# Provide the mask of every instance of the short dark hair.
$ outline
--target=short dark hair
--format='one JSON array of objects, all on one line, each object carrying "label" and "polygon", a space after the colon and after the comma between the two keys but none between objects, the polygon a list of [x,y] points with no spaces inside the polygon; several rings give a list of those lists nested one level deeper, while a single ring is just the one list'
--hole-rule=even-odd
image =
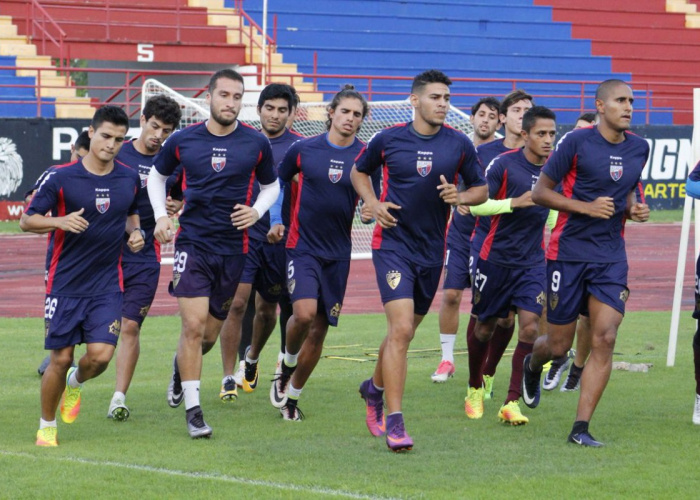
[{"label": "short dark hair", "polygon": [[295,103],[294,96],[290,89],[289,85],[277,83],[271,83],[262,90],[259,97],[257,107],[259,111],[267,100],[282,99],[287,101],[290,112]]},{"label": "short dark hair", "polygon": [[527,111],[523,116],[522,125],[522,130],[523,130],[529,133],[532,128],[536,123],[538,119],[550,119],[556,122],[556,115],[553,111],[546,107],[542,106],[534,106]]},{"label": "short dark hair", "polygon": [[219,79],[224,78],[240,82],[244,86],[244,81],[242,75],[235,70],[228,68],[220,70],[213,74],[209,82],[208,89],[209,93],[212,93],[216,88],[217,83]]},{"label": "short dark hair", "polygon": [[78,136],[74,144],[74,148],[77,152],[77,150],[81,149],[90,150],[90,139],[88,131],[84,129]]},{"label": "short dark hair", "polygon": [[581,121],[579,120],[585,121],[591,124],[595,122],[596,118],[596,114],[594,113],[583,113],[578,117],[576,121]]},{"label": "short dark hair", "polygon": [[516,89],[510,93],[505,96],[501,102],[499,112],[500,114],[507,115],[508,108],[517,102],[524,100],[528,100],[534,105],[533,97],[525,92],[526,91],[520,89]]},{"label": "short dark hair", "polygon": [[500,102],[494,97],[489,96],[481,99],[474,104],[471,109],[471,114],[473,115],[477,113],[479,109],[482,105],[486,105],[490,109],[498,113],[500,109]]},{"label": "short dark hair", "polygon": [[153,116],[165,124],[171,125],[175,128],[179,125],[182,115],[181,106],[173,99],[163,94],[158,94],[160,95],[153,96],[146,101],[142,114],[148,120]]},{"label": "short dark hair", "polygon": [[353,98],[359,100],[362,104],[363,111],[362,114],[363,119],[369,112],[369,106],[365,98],[355,88],[353,84],[347,84],[337,93],[336,93],[331,102],[327,107],[328,115],[326,122],[326,127],[329,131],[331,126],[330,112],[336,109],[342,99],[347,98]]},{"label": "short dark hair", "polygon": [[609,79],[604,81],[599,84],[596,90],[595,97],[596,100],[604,100],[607,96],[611,89],[619,85],[623,85],[627,86],[627,83],[622,80],[618,79]]},{"label": "short dark hair", "polygon": [[294,103],[293,108],[297,108],[301,102],[301,101],[300,97],[295,88],[291,85],[287,85],[289,88],[294,98]]},{"label": "short dark hair", "polygon": [[449,87],[452,83],[449,77],[439,70],[431,69],[419,74],[414,78],[411,89],[411,93],[415,94],[422,90],[427,85],[431,83],[442,83]]},{"label": "short dark hair", "polygon": [[112,105],[107,105],[98,109],[95,113],[92,119],[91,125],[94,130],[98,129],[103,122],[108,122],[118,126],[123,126],[129,129],[129,119],[125,111],[120,107]]}]

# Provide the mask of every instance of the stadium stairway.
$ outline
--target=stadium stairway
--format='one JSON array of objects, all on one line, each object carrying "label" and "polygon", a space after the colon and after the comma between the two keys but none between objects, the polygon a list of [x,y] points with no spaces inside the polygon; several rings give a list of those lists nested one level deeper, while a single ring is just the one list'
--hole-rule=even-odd
[{"label": "stadium stairway", "polygon": [[[629,73],[632,86],[638,89],[649,88],[653,93],[654,106],[678,109],[692,110],[692,89],[698,86],[697,65],[700,60],[700,30],[691,28],[700,27],[700,16],[697,12],[699,3],[681,0],[595,0],[534,0],[535,5],[551,6],[553,20],[561,22],[571,22],[572,38],[591,40],[591,50],[594,55],[612,57],[612,71]],[[673,124],[692,124],[692,111],[673,111]]]},{"label": "stadium stairway", "polygon": [[[538,96],[537,103],[557,109],[560,123],[572,123],[578,115],[582,89],[581,81],[596,82],[609,78],[631,79],[631,73],[613,67],[613,58],[592,53],[591,40],[573,38],[571,23],[553,20],[552,7],[536,5],[537,0],[504,0],[498,4],[484,0],[376,0],[372,2],[357,0],[305,0],[303,9],[282,0],[269,0],[269,13],[278,16],[277,46],[287,59],[296,62],[303,73],[313,73],[316,53],[318,73],[332,75],[410,76],[431,67],[439,68],[452,77],[520,80],[532,79],[552,81],[548,83],[518,82],[518,86]],[[465,109],[482,95],[503,95],[513,89],[512,81],[498,82],[455,82],[452,88],[454,104]],[[372,83],[372,98],[390,100],[406,95],[407,81],[374,79]],[[327,97],[346,81],[352,80],[360,90],[368,91],[366,79],[345,78],[319,79],[319,88]],[[668,108],[660,107],[655,99],[650,105],[652,123],[669,124],[672,116]],[[262,0],[245,0],[244,9],[260,24],[262,16]],[[595,83],[585,85],[585,110],[592,110]],[[637,107],[643,109],[648,106],[641,94],[637,96]],[[643,123],[647,117],[638,113],[634,123]],[[233,5],[233,0],[225,0],[226,5]]]},{"label": "stadium stairway", "polygon": [[[13,24],[10,16],[0,15],[0,65],[7,68],[0,70],[0,117],[35,117],[39,115],[39,106],[41,117],[79,117],[91,118],[95,110],[90,105],[90,100],[76,96],[76,92],[64,76],[59,76],[52,65],[50,57],[37,55],[36,46],[28,42],[27,37],[17,34],[17,26]],[[40,82],[39,90],[41,98],[37,99],[37,78]]]}]

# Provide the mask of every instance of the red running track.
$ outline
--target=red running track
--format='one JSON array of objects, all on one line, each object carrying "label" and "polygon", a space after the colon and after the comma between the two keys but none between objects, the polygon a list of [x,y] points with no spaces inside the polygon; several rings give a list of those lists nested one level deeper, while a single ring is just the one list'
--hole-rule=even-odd
[{"label": "red running track", "polygon": [[[631,311],[670,311],[672,306],[674,281],[678,257],[678,245],[680,234],[681,224],[629,224],[626,230],[627,248],[630,265],[630,275],[629,284],[631,292],[627,307]],[[0,235],[0,317],[43,317],[44,289],[43,281],[46,244],[46,235]],[[376,283],[372,260],[352,261],[348,287],[343,308],[343,313],[379,313],[383,311]],[[172,276],[169,266],[163,266],[158,292],[151,310],[152,315],[171,315],[177,313],[177,301],[167,293],[167,285]],[[694,263],[690,257],[686,264],[683,297],[683,310],[692,310],[694,299]],[[466,292],[461,309],[465,313],[469,311],[469,292]],[[439,310],[441,295],[440,290],[433,303],[431,311]],[[693,256],[692,230],[688,255]]]}]

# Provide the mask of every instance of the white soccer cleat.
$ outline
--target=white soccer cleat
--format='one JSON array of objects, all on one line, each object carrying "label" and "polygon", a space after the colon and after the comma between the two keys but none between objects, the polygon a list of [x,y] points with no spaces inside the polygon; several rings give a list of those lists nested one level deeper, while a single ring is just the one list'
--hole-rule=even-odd
[{"label": "white soccer cleat", "polygon": [[449,378],[453,376],[455,372],[455,367],[453,363],[449,361],[443,360],[439,365],[437,369],[431,376],[432,381],[438,383],[442,383],[446,382]]},{"label": "white soccer cleat", "polygon": [[700,425],[700,394],[696,394],[694,410],[693,414],[693,418],[692,420],[694,425]]},{"label": "white soccer cleat", "polygon": [[246,361],[242,360],[239,363],[239,367],[233,375],[234,381],[235,381],[237,386],[242,386],[243,384],[243,379],[245,371],[245,362]]}]

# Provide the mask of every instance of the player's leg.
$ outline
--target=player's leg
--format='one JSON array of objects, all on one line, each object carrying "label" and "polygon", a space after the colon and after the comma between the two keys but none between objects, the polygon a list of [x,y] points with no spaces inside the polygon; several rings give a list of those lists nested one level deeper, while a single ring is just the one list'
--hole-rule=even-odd
[{"label": "player's leg", "polygon": [[456,335],[459,325],[459,310],[463,292],[462,290],[450,288],[444,288],[439,315],[439,321],[441,352],[441,361],[436,370],[431,376],[432,382],[445,382],[448,378],[452,377],[455,371],[454,358],[454,348]]},{"label": "player's leg", "polygon": [[243,381],[245,369],[245,352],[251,344],[254,330],[255,304],[255,300],[251,297],[248,302],[247,308],[242,321],[240,341],[238,345],[238,365],[233,375],[234,380],[238,386],[243,386]]},{"label": "player's leg", "polygon": [[232,303],[220,332],[220,347],[222,359],[223,373],[221,390],[219,396],[221,400],[225,402],[234,401],[237,397],[237,392],[236,383],[234,379],[234,373],[236,369],[236,356],[241,338],[242,322],[248,306],[253,285],[249,282],[241,282],[238,286]]},{"label": "player's leg", "polygon": [[280,340],[280,350],[278,354],[278,360],[275,372],[277,373],[281,368],[281,363],[284,356],[284,348],[286,341],[286,326],[293,313],[292,303],[288,293],[285,292],[281,295],[279,304],[280,308],[279,320]]},{"label": "player's leg", "polygon": [[515,328],[515,321],[514,312],[510,311],[507,318],[499,318],[496,325],[492,338],[489,342],[488,351],[482,369],[482,374],[484,381],[485,399],[490,399],[493,395],[493,386],[495,374],[498,366],[513,336]]},{"label": "player's leg", "polygon": [[49,355],[50,359],[42,377],[40,397],[41,405],[41,415],[39,429],[37,433],[36,446],[58,446],[56,412],[66,384],[66,375],[73,362],[74,345],[51,350]]},{"label": "player's leg", "polygon": [[569,372],[565,381],[561,388],[561,392],[567,392],[579,390],[581,376],[587,359],[590,353],[591,348],[590,325],[590,321],[588,315],[579,315],[576,333],[576,348],[574,358],[569,369]]},{"label": "player's leg", "polygon": [[700,318],[700,258],[696,259],[695,294],[695,305],[693,315],[693,317],[696,321],[696,331],[694,335],[692,344],[693,348],[694,370],[695,375],[696,387],[695,401],[692,422],[696,425],[700,425],[700,321],[697,320]]},{"label": "player's leg", "polygon": [[277,303],[268,301],[258,292],[255,298],[255,308],[256,310],[253,325],[253,335],[250,346],[246,351],[243,358],[244,364],[243,388],[245,392],[253,392],[257,385],[258,381],[258,363],[260,354],[275,327],[277,319]]},{"label": "player's leg", "polygon": [[467,393],[465,400],[465,412],[468,418],[473,419],[479,419],[483,416],[485,393],[484,385],[482,375],[482,368],[487,355],[489,343],[493,335],[498,319],[496,316],[479,315],[486,301],[479,300],[480,304],[476,304],[471,312],[475,316],[479,316],[475,324],[473,335],[467,337],[468,352],[469,378]]},{"label": "player's leg", "polygon": [[115,391],[111,400],[107,417],[113,418],[117,421],[123,421],[128,418],[129,412],[125,403],[125,397],[133,377],[140,353],[140,344],[139,340],[140,332],[140,328],[139,323],[126,317],[122,317],[120,339],[116,355],[116,378]]}]

